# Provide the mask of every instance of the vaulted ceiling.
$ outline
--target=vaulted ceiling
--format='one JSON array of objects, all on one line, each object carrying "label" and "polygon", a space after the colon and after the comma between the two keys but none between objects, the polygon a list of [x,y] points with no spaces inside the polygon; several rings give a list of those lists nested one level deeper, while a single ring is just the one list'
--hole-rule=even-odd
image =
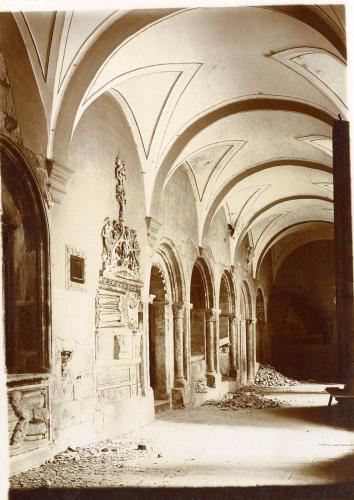
[{"label": "vaulted ceiling", "polygon": [[282,238],[300,240],[307,234],[332,234],[328,228],[333,220],[332,157],[331,135],[333,117],[347,117],[345,28],[344,7],[339,5],[299,6],[176,9],[172,10],[18,13],[14,15],[27,47],[47,118],[48,156],[65,163],[72,135],[85,109],[101,95],[107,91],[117,100],[125,113],[133,134],[144,175],[147,215],[158,218],[161,193],[177,169],[185,169],[193,187],[198,216],[199,244],[202,245],[217,212],[223,210],[231,231],[230,245],[233,252],[246,233],[253,243],[255,263],[263,258],[265,250]]}]

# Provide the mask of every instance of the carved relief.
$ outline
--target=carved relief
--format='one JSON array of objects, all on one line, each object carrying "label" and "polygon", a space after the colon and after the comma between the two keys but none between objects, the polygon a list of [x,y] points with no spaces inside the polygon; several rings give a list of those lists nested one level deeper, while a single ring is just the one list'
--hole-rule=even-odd
[{"label": "carved relief", "polygon": [[65,351],[61,351],[61,373],[62,377],[65,377],[70,374],[69,373],[68,363],[72,358],[72,351],[64,350]]},{"label": "carved relief", "polygon": [[[17,390],[10,392],[9,397],[11,407],[17,420],[10,436],[10,444],[12,448],[17,448],[21,446],[24,441],[43,439],[47,437],[48,433],[49,410],[45,407],[46,401],[46,388],[33,393],[26,397],[23,391]],[[11,414],[9,420],[11,424]]]},{"label": "carved relief", "polygon": [[101,233],[103,246],[102,258],[103,262],[103,272],[114,275],[118,274],[122,272],[133,277],[138,278],[140,274],[140,248],[137,239],[137,234],[135,230],[130,228],[124,224],[124,208],[126,204],[126,191],[125,186],[126,180],[125,165],[117,156],[115,173],[116,181],[116,198],[118,205],[118,221],[107,217],[105,218],[103,228]]},{"label": "carved relief", "polygon": [[140,252],[136,231],[124,224],[124,212],[127,201],[126,188],[126,170],[123,162],[117,157],[115,164],[115,177],[116,181],[115,194],[118,206],[117,220],[106,216],[101,233],[102,241],[102,270],[100,274],[99,285],[95,302],[96,344],[96,384],[98,401],[102,403],[114,402],[126,398],[135,396],[141,393],[140,385],[141,343],[141,335],[139,331],[139,305],[141,298],[141,289],[143,285],[140,279],[140,264],[139,260]]},{"label": "carved relief", "polygon": [[252,268],[254,253],[254,249],[252,246],[248,245],[247,244],[245,249],[246,251],[246,256],[245,271],[247,275],[249,274]]},{"label": "carved relief", "polygon": [[226,354],[230,352],[231,343],[230,345],[230,343],[226,343],[219,347],[219,351],[222,353],[226,353]]}]

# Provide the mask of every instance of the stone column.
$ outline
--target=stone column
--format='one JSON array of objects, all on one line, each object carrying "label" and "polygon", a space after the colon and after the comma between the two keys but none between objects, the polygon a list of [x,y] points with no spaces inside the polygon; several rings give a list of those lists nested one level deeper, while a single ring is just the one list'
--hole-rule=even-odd
[{"label": "stone column", "polygon": [[140,373],[141,387],[142,395],[145,396],[149,394],[153,394],[150,384],[149,359],[149,304],[153,304],[152,303],[155,297],[154,295],[148,295],[141,298],[142,308],[142,319],[143,333],[141,337],[141,354]]},{"label": "stone column", "polygon": [[215,356],[215,330],[214,332],[215,324],[215,309],[208,309],[205,314],[206,318],[206,359],[207,381],[207,385],[211,387],[215,387],[216,385]]},{"label": "stone column", "polygon": [[255,375],[255,360],[256,356],[255,347],[255,337],[256,319],[246,319],[246,347],[247,369],[247,383],[252,383],[254,379]]},{"label": "stone column", "polygon": [[173,311],[174,343],[175,376],[175,387],[180,388],[186,386],[186,381],[184,377],[184,327],[184,304],[180,303],[175,303],[172,307]]},{"label": "stone column", "polygon": [[239,347],[238,352],[239,350],[239,358],[240,380],[243,384],[246,382],[247,376],[247,365],[246,361],[247,357],[246,344],[246,320],[240,318],[238,325],[238,329]]},{"label": "stone column", "polygon": [[352,215],[351,211],[352,203],[350,161],[349,138],[349,122],[342,120],[334,120],[333,131],[333,173],[334,195],[334,225],[336,300],[336,313],[338,348],[338,355],[339,375],[342,381],[347,383],[347,387],[352,390],[354,386],[354,332],[353,309],[353,258]]},{"label": "stone column", "polygon": [[236,320],[236,315],[234,314],[230,314],[229,317],[229,337],[231,346],[230,347],[230,376],[236,378],[237,374],[237,336],[236,327],[237,329]]},{"label": "stone column", "polygon": [[194,305],[190,303],[184,303],[185,312],[185,316],[184,323],[185,321],[184,332],[183,354],[184,368],[184,376],[189,386],[191,382],[191,329],[190,316],[190,312]]},{"label": "stone column", "polygon": [[221,375],[220,372],[220,365],[219,346],[219,339],[220,335],[219,328],[219,318],[221,311],[220,309],[214,309],[214,364],[216,373]]},{"label": "stone column", "polygon": [[[169,329],[168,320],[167,307],[169,303],[166,301],[155,301],[151,304],[153,315],[153,338],[154,346],[149,345],[150,355],[153,347],[154,353],[154,358],[155,362],[154,371],[155,375],[154,394],[155,399],[164,400],[168,399],[169,395],[167,388],[167,347],[166,342]],[[150,373],[150,379],[151,377],[151,371]]]}]

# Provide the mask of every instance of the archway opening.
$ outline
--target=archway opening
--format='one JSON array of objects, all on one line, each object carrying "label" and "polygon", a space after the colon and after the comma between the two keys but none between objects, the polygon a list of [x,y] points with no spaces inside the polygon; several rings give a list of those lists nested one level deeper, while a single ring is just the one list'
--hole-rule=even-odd
[{"label": "archway opening", "polygon": [[5,337],[6,367],[8,375],[46,373],[49,369],[48,334],[48,255],[46,219],[37,188],[27,166],[21,161],[1,152],[1,173],[2,203],[3,279],[5,310]]},{"label": "archway opening", "polygon": [[151,269],[150,286],[150,295],[154,296],[153,302],[149,306],[149,353],[150,385],[153,390],[155,400],[164,400],[168,399],[167,380],[167,345],[166,332],[168,331],[167,298],[167,294],[160,270],[153,265]]},{"label": "archway opening", "polygon": [[193,309],[191,311],[191,351],[192,357],[200,357],[205,358],[205,313],[207,308],[206,291],[202,273],[198,265],[194,265],[192,273],[190,293],[190,300],[193,305]]},{"label": "archway opening", "polygon": [[223,377],[228,377],[230,374],[230,348],[231,342],[229,328],[231,309],[232,311],[230,292],[228,281],[225,272],[222,276],[220,284],[219,303],[220,314],[219,317],[219,340],[220,372]]}]

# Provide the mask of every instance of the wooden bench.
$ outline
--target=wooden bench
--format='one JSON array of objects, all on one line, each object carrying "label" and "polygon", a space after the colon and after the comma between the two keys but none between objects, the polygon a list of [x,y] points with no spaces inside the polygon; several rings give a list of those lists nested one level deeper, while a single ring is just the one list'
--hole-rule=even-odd
[{"label": "wooden bench", "polygon": [[328,394],[330,395],[328,405],[329,408],[330,407],[333,399],[333,396],[337,401],[341,399],[354,399],[354,393],[349,391],[348,390],[344,388],[342,389],[338,387],[326,387],[325,389]]}]

